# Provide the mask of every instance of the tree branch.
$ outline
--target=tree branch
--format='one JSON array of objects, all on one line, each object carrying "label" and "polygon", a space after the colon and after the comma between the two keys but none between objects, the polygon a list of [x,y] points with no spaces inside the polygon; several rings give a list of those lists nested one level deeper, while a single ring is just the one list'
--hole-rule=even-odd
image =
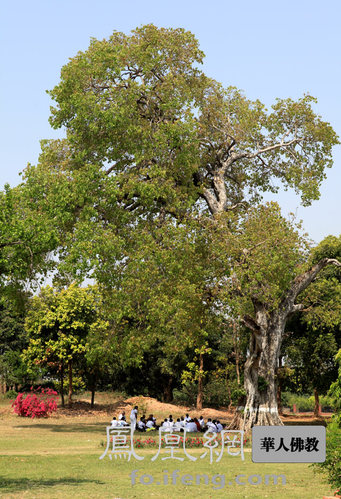
[{"label": "tree branch", "polygon": [[243,152],[232,154],[226,162],[227,166],[231,166],[234,162],[244,158],[251,159],[255,158],[264,153],[281,148],[282,147],[286,148],[291,145],[296,144],[302,141],[304,139],[295,138],[290,141],[286,142],[282,139],[282,141],[267,147],[260,149],[253,153],[247,152]]},{"label": "tree branch", "polygon": [[117,165],[115,164],[111,166],[105,171],[105,174],[108,175],[115,169]]},{"label": "tree branch", "polygon": [[322,269],[329,265],[334,265],[341,268],[341,263],[336,259],[327,258],[323,258],[309,270],[300,275],[296,277],[287,295],[286,301],[291,303],[290,311],[293,311],[299,310],[298,308],[295,310],[295,308],[300,306],[294,304],[294,303],[298,295],[302,292],[309,286],[319,273]]},{"label": "tree branch", "polygon": [[245,326],[252,330],[256,332],[260,332],[260,328],[256,322],[251,316],[247,315],[246,315],[241,319]]},{"label": "tree branch", "polygon": [[304,308],[305,308],[303,304],[294,304],[292,308],[292,313],[293,313],[304,310]]},{"label": "tree branch", "polygon": [[25,243],[23,242],[19,240],[20,241],[6,242],[0,243],[0,249],[8,246],[11,246],[23,244]]}]

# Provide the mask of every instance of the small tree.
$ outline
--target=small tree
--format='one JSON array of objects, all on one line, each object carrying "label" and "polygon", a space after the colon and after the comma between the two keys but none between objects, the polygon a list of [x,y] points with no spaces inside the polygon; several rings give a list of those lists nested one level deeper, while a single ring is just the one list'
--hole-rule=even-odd
[{"label": "small tree", "polygon": [[193,359],[193,361],[187,363],[186,370],[183,371],[181,379],[183,384],[197,382],[197,390],[196,409],[201,411],[203,404],[203,386],[204,380],[208,373],[209,372],[204,370],[204,356],[211,354],[212,350],[210,347],[209,349],[206,341],[200,348],[196,348],[195,351],[196,356]]},{"label": "small tree", "polygon": [[49,286],[43,289],[39,296],[33,297],[26,321],[25,326],[29,339],[28,347],[23,351],[23,359],[31,366],[57,367],[61,382],[61,389],[62,405],[64,405],[63,387],[64,371],[66,366],[68,373],[68,403],[72,404],[73,383],[72,383],[74,363],[84,357],[89,333],[92,325],[98,318],[99,313],[95,298],[96,290],[90,287],[81,288],[72,283],[70,287],[59,292]]},{"label": "small tree", "polygon": [[290,325],[291,333],[290,337],[287,341],[285,351],[286,365],[293,369],[295,379],[300,386],[304,387],[305,392],[312,391],[315,399],[314,414],[316,417],[320,415],[319,406],[319,395],[324,394],[328,391],[331,383],[335,377],[337,371],[334,359],[337,349],[337,342],[334,333],[326,331],[307,328],[306,324],[296,321],[295,326]]}]

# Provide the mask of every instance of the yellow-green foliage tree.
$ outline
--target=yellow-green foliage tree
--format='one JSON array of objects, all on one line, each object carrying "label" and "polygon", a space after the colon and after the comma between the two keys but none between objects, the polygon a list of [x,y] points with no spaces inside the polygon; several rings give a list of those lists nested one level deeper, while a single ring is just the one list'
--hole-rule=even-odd
[{"label": "yellow-green foliage tree", "polygon": [[95,287],[82,288],[72,283],[68,288],[58,291],[48,286],[42,289],[40,294],[32,298],[31,305],[26,318],[25,327],[29,340],[28,346],[22,354],[24,360],[29,366],[56,367],[60,375],[62,404],[64,405],[64,392],[63,388],[64,370],[68,371],[68,403],[72,404],[73,382],[73,365],[77,361],[89,354],[89,345],[91,345],[91,336],[101,330],[103,338],[98,338],[96,344],[100,345],[105,348],[105,335],[108,324],[101,317],[100,301]]}]

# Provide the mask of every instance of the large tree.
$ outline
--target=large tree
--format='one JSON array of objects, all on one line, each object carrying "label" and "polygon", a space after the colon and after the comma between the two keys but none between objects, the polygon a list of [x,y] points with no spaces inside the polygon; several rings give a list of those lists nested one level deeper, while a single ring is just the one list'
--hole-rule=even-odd
[{"label": "large tree", "polygon": [[[51,214],[61,229],[60,258],[65,269],[74,269],[80,275],[91,274],[109,289],[116,286],[127,261],[134,261],[136,253],[136,235],[148,228],[148,224],[172,224],[185,227],[190,216],[200,218],[209,226],[218,227],[221,215],[234,210],[238,216],[248,205],[258,202],[263,191],[277,191],[280,185],[294,188],[306,206],[319,196],[319,186],[325,175],[325,169],[332,165],[332,146],[339,142],[331,126],[313,112],[314,97],[306,95],[297,101],[278,99],[269,112],[260,101],[251,101],[234,87],[225,88],[200,70],[203,55],[194,36],[182,29],[159,29],[151,24],[133,31],[131,35],[116,32],[107,40],[92,40],[89,49],[78,53],[62,70],[60,83],[49,93],[55,102],[50,121],[53,127],[66,127],[66,140],[45,142],[38,166],[28,168],[25,175],[29,192],[34,192],[35,203]],[[288,314],[300,307],[294,303],[296,298],[329,261],[323,260],[290,283],[286,281],[286,298],[278,303],[277,315],[268,321],[269,307],[264,300],[261,305],[254,301],[254,317],[244,320],[251,329],[254,347],[247,362],[253,374],[246,379],[250,410],[256,401],[254,397],[258,389],[258,369],[275,368],[283,328]],[[250,424],[260,422],[259,409],[268,414],[267,423],[279,422],[274,401],[268,392],[255,407],[256,417],[250,418]],[[228,275],[233,264],[228,248],[225,260]],[[254,355],[268,363],[261,368]]]},{"label": "large tree", "polygon": [[243,417],[237,413],[233,425],[248,429],[255,424],[282,424],[278,412],[276,372],[287,320],[294,313],[305,309],[305,297],[303,293],[318,276],[321,271],[328,266],[341,267],[341,263],[337,259],[324,257],[315,263],[308,259],[308,245],[293,223],[281,216],[278,206],[272,204],[254,209],[250,209],[242,223],[240,235],[234,235],[235,250],[230,251],[234,255],[231,288],[227,295],[235,302],[235,308],[242,321],[251,331],[249,346],[249,354],[245,364],[244,381],[247,394]]}]

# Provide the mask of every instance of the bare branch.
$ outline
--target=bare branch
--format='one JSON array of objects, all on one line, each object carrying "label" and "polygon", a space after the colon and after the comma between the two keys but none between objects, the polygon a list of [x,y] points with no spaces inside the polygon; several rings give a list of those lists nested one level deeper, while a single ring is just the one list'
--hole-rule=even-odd
[{"label": "bare branch", "polygon": [[225,208],[226,211],[232,211],[237,208],[237,207],[242,206],[245,208],[246,208],[248,207],[248,203],[244,202],[238,202],[231,206]]},{"label": "bare branch", "polygon": [[115,164],[111,166],[106,170],[105,174],[108,175],[116,168],[116,164]]},{"label": "bare branch", "polygon": [[244,158],[251,159],[255,158],[264,153],[281,148],[286,148],[290,146],[291,145],[296,144],[302,141],[304,139],[295,138],[290,141],[284,143],[283,138],[281,142],[280,142],[264,148],[260,149],[253,153],[245,152],[238,153],[234,154],[232,154],[227,162],[228,166],[232,165],[234,162]]},{"label": "bare branch", "polygon": [[298,295],[306,289],[313,281],[322,269],[329,265],[334,265],[341,268],[341,263],[336,259],[324,258],[321,260],[310,269],[302,274],[296,277],[284,301],[285,302],[290,305],[290,313],[296,306],[294,303]]}]

